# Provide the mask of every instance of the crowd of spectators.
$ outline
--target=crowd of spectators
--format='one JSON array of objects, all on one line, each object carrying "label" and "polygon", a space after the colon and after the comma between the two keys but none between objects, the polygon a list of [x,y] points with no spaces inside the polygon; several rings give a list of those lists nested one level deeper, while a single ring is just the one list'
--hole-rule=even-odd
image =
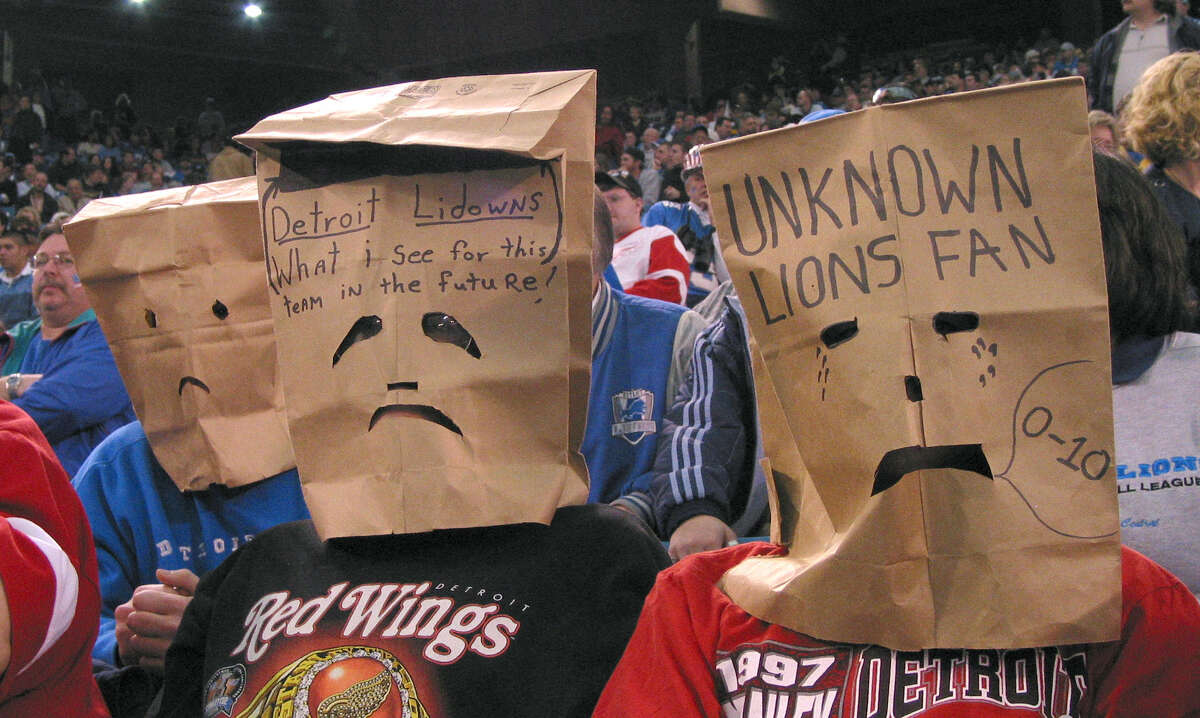
[{"label": "crowd of spectators", "polygon": [[[66,76],[57,80],[51,88],[37,72],[24,82],[0,87],[0,219],[6,226],[17,222],[22,230],[35,236],[45,224],[60,226],[91,199],[194,184],[253,173],[250,157],[236,149],[229,139],[230,130],[214,98],[207,98],[204,109],[193,119],[181,114],[168,128],[141,121],[128,94],[120,93],[109,108],[92,107]],[[33,208],[32,224],[17,215],[25,206]],[[228,152],[235,152],[240,159],[233,162]]]}]

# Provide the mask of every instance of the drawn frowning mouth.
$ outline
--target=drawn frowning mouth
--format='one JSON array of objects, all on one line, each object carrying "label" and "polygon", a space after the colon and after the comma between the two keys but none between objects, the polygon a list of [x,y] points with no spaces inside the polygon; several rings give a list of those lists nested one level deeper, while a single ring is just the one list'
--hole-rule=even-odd
[{"label": "drawn frowning mouth", "polygon": [[890,488],[899,482],[903,476],[914,471],[947,468],[973,472],[989,479],[993,479],[993,473],[983,452],[980,444],[962,444],[926,447],[920,446],[912,446],[891,450],[884,455],[877,467],[871,495],[876,495]]},{"label": "drawn frowning mouth", "polygon": [[463,436],[461,429],[447,416],[441,411],[433,406],[421,404],[389,404],[377,408],[370,418],[368,432],[385,416],[392,414],[396,414],[400,416],[419,419],[431,422],[459,435]]},{"label": "drawn frowning mouth", "polygon": [[178,394],[181,395],[185,386],[189,385],[193,385],[204,391],[206,393],[212,393],[204,382],[193,376],[185,376],[180,379],[178,387]]}]

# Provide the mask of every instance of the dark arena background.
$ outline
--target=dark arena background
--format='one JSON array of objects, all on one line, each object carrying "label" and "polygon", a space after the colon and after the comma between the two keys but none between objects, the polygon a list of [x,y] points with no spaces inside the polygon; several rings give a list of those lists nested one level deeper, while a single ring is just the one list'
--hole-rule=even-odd
[{"label": "dark arena background", "polygon": [[194,115],[207,96],[216,97],[227,119],[247,124],[267,114],[343,90],[430,77],[597,67],[602,100],[656,97],[671,103],[689,99],[700,106],[744,83],[764,89],[773,58],[783,57],[799,71],[841,34],[854,63],[883,63],[916,55],[970,57],[991,49],[1029,48],[1043,28],[1083,49],[1122,16],[1118,0],[1012,0],[1000,3],[971,0],[923,0],[916,2],[781,0],[665,0],[658,2],[565,0],[413,2],[377,0],[260,0],[261,16],[250,18],[240,0],[0,0],[0,29],[3,33],[5,84],[26,80],[33,70],[50,80],[67,76],[94,107],[106,107],[119,92],[128,93],[141,120],[167,125],[179,114]]}]

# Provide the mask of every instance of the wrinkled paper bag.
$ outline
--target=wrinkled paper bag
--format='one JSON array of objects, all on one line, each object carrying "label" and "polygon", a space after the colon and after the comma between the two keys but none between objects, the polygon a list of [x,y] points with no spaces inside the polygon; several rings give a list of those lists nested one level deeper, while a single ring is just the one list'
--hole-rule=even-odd
[{"label": "wrinkled paper bag", "polygon": [[876,108],[705,148],[703,156],[719,237],[763,361],[754,376],[773,479],[773,540],[789,545],[787,557],[749,559],[723,577],[723,590],[753,615],[826,640],[878,644],[897,649],[1023,647],[1112,640],[1118,637],[1121,593],[1106,292],[1083,84],[1067,79]]},{"label": "wrinkled paper bag", "polygon": [[324,538],[528,522],[549,523],[557,507],[586,501],[588,474],[577,449],[583,435],[590,366],[590,257],[595,88],[594,70],[523,75],[448,78],[345,93],[267,118],[238,139],[257,151],[261,219],[288,414],[303,490],[318,531]]},{"label": "wrinkled paper bag", "polygon": [[295,466],[283,408],[282,388],[277,379],[273,328],[268,308],[254,178],[248,178],[93,200],[64,229],[77,267],[156,459],[181,490],[201,490],[214,483],[240,487],[273,476]]}]

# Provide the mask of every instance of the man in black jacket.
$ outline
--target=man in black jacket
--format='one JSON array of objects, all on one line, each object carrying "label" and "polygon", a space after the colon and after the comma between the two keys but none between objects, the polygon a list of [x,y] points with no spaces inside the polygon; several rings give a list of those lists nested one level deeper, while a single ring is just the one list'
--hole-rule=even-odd
[{"label": "man in black jacket", "polygon": [[1175,15],[1175,0],[1122,0],[1122,7],[1128,17],[1106,33],[1096,42],[1091,55],[1091,72],[1088,78],[1088,89],[1093,109],[1100,109],[1112,113],[1136,83],[1145,69],[1166,55],[1183,50],[1200,49],[1200,25]]}]

